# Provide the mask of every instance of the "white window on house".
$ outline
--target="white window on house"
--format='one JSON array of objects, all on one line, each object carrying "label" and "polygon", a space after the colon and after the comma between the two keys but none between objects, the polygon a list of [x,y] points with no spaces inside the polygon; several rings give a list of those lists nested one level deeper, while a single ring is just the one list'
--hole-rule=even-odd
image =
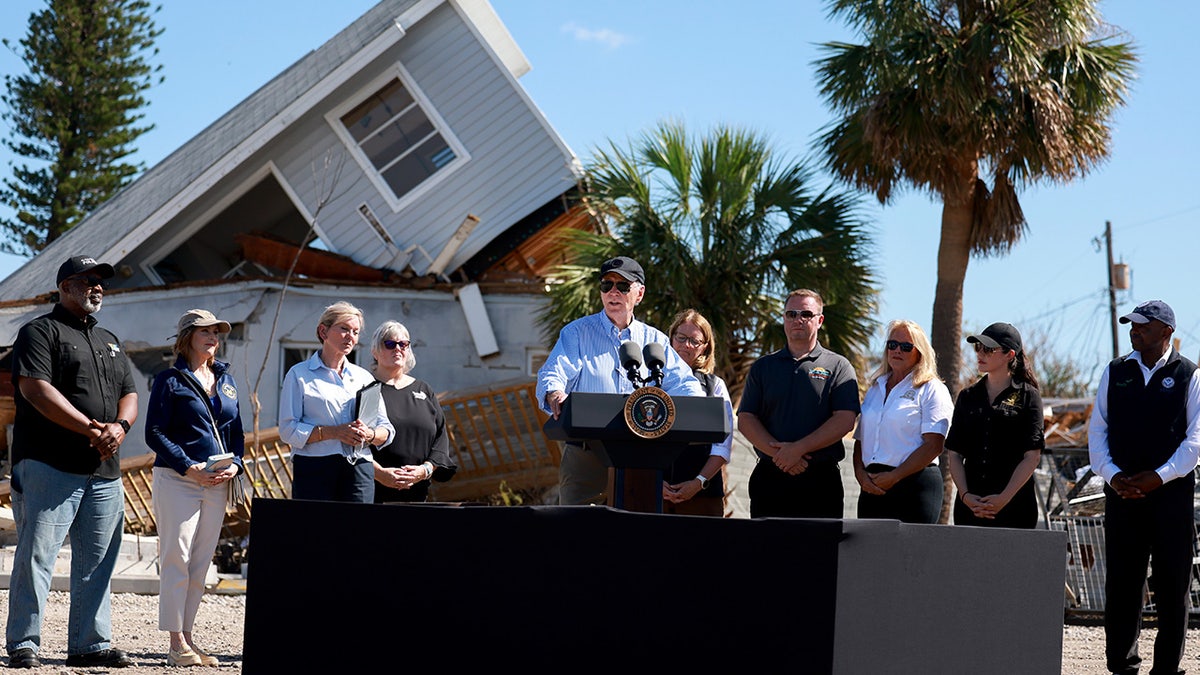
[{"label": "white window on house", "polygon": [[397,198],[402,198],[427,179],[446,167],[460,156],[452,146],[448,133],[443,133],[436,122],[399,78],[393,78],[364,101],[340,116],[340,122],[365,156]]}]

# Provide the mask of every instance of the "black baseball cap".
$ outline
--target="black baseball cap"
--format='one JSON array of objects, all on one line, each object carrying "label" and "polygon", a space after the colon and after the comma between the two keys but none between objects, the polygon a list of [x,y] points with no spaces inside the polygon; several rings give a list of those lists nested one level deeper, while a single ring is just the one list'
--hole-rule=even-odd
[{"label": "black baseball cap", "polygon": [[1015,327],[1007,323],[1000,322],[991,324],[977,335],[970,335],[965,339],[970,343],[979,343],[989,348],[999,347],[1007,351],[1021,352],[1023,348],[1020,334]]},{"label": "black baseball cap", "polygon": [[645,285],[645,277],[643,269],[639,263],[631,258],[623,256],[619,256],[608,260],[603,263],[600,269],[600,275],[601,277],[610,272],[615,272],[630,281],[635,281]]},{"label": "black baseball cap", "polygon": [[1171,307],[1161,300],[1150,300],[1137,305],[1132,312],[1119,318],[1120,323],[1130,323],[1144,324],[1156,319],[1175,330],[1176,324],[1175,316]]},{"label": "black baseball cap", "polygon": [[73,256],[62,264],[57,272],[56,286],[61,284],[67,278],[87,272],[92,272],[103,279],[112,278],[116,272],[109,263],[100,263],[90,256]]}]

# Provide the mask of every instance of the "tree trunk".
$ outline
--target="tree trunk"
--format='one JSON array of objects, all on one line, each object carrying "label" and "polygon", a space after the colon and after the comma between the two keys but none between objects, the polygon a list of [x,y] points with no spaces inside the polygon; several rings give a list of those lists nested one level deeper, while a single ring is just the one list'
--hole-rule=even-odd
[{"label": "tree trunk", "polygon": [[[963,288],[970,255],[970,236],[972,224],[972,210],[969,198],[960,204],[944,203],[937,263],[937,279],[930,336],[938,363],[938,373],[949,389],[952,397],[957,396],[962,358]],[[949,522],[954,492],[947,459],[944,452],[939,463],[943,480],[944,495],[942,512],[939,521],[944,524]]]}]

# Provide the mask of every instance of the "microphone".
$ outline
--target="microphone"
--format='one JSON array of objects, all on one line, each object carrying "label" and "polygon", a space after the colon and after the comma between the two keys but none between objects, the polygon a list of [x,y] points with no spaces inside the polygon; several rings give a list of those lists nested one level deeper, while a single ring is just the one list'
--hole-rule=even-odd
[{"label": "microphone", "polygon": [[641,382],[640,374],[639,370],[642,364],[642,355],[638,344],[630,339],[620,344],[619,353],[621,365],[626,371],[628,377],[635,387],[640,386]]},{"label": "microphone", "polygon": [[646,381],[655,380],[655,386],[661,386],[664,375],[663,370],[666,364],[666,357],[665,348],[660,343],[654,342],[650,342],[643,348],[643,355],[646,365],[650,372],[650,378]]}]

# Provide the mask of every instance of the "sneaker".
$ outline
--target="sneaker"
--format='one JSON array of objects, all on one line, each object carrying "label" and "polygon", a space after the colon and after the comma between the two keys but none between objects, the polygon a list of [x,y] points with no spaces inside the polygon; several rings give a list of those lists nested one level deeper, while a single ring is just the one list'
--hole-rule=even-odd
[{"label": "sneaker", "polygon": [[42,665],[36,654],[32,648],[19,648],[9,655],[8,668],[38,668]]},{"label": "sneaker", "polygon": [[185,647],[182,651],[177,651],[172,649],[168,651],[168,664],[174,666],[196,666],[204,664],[199,654]]},{"label": "sneaker", "polygon": [[68,655],[65,665],[69,667],[97,667],[120,668],[132,666],[134,663],[125,652],[119,649],[111,648],[83,654]]}]

